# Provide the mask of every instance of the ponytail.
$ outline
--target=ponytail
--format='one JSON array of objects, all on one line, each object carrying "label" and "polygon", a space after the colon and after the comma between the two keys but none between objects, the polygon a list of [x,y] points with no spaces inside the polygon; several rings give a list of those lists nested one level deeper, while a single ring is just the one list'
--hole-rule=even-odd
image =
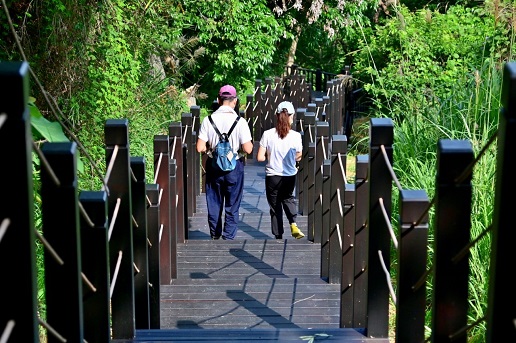
[{"label": "ponytail", "polygon": [[285,111],[281,111],[283,112],[277,113],[277,115],[276,130],[278,135],[281,139],[285,138],[290,130],[291,126],[290,119],[289,120],[290,115]]}]

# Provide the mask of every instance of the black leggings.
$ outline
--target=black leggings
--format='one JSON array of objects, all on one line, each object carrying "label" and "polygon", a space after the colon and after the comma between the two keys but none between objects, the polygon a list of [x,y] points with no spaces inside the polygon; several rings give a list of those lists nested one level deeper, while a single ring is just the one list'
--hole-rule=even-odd
[{"label": "black leggings", "polygon": [[291,176],[266,176],[266,180],[265,180],[267,200],[270,208],[271,222],[271,230],[273,235],[283,235],[284,231],[283,224],[283,211],[284,211],[290,224],[296,222],[297,212],[296,204],[294,195],[294,191],[296,183],[296,175]]}]

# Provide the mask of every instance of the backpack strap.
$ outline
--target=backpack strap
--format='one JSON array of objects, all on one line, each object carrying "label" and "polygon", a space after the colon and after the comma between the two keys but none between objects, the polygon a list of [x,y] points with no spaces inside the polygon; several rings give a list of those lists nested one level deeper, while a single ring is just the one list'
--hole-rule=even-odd
[{"label": "backpack strap", "polygon": [[237,124],[240,118],[240,116],[238,115],[227,134],[221,134],[210,115],[209,114],[208,118],[218,136],[219,136],[219,141],[224,141],[228,139],[233,130]]},{"label": "backpack strap", "polygon": [[222,135],[215,124],[212,118],[211,119],[211,115],[209,115],[208,118],[213,127],[219,138],[219,142],[221,140],[223,140],[223,136]]},{"label": "backpack strap", "polygon": [[237,117],[231,127],[227,134],[227,136],[228,138],[237,124],[240,118],[240,117],[238,114]]}]

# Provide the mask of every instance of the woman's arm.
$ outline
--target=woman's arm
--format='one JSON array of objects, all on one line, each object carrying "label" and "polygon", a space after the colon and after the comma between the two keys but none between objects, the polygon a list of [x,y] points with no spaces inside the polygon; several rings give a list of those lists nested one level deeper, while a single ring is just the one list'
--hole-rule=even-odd
[{"label": "woman's arm", "polygon": [[261,162],[266,160],[266,149],[264,147],[260,146],[259,147],[257,154],[257,160]]}]

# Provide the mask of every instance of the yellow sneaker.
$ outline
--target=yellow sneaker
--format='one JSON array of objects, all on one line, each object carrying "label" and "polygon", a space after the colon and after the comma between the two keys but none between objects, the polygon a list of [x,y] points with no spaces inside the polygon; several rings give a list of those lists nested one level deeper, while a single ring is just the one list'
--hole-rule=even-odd
[{"label": "yellow sneaker", "polygon": [[301,232],[296,223],[293,223],[290,225],[291,229],[292,237],[297,238],[295,239],[300,239],[304,237],[305,235]]}]

